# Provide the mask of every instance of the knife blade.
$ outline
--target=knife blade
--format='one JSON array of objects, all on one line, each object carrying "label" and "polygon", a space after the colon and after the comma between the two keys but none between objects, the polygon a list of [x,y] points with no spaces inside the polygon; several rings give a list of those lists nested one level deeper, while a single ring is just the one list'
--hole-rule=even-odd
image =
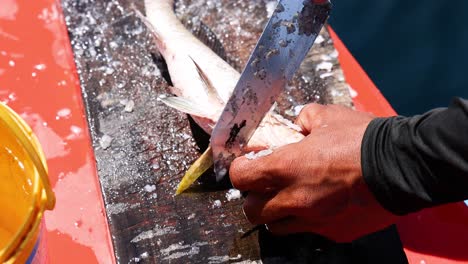
[{"label": "knife blade", "polygon": [[212,133],[211,144],[213,152],[214,167],[217,182],[221,180],[226,176],[229,166],[234,159],[242,154],[242,148],[248,141],[287,83],[291,79],[312,46],[321,29],[325,23],[331,10],[331,4],[329,0],[280,0],[247,63],[236,86],[219,119]]}]

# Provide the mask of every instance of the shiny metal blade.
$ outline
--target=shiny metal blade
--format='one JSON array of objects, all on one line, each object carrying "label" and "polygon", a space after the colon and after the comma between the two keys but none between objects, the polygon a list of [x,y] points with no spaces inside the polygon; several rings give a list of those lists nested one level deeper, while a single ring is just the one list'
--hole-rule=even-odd
[{"label": "shiny metal blade", "polygon": [[291,79],[310,49],[329,15],[331,8],[331,3],[327,0],[280,0],[275,10],[257,44],[240,78],[213,131],[211,141],[217,182],[224,178],[232,161],[242,153],[242,148],[248,141],[287,83]]}]

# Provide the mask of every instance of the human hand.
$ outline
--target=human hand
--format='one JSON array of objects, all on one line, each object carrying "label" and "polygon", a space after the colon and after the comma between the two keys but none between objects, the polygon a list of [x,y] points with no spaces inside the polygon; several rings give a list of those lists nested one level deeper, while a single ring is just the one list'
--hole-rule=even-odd
[{"label": "human hand", "polygon": [[270,231],[278,235],[303,232],[314,232],[339,242],[348,242],[366,234],[382,229],[396,221],[396,216],[382,208],[368,188],[362,176],[361,163],[361,144],[364,133],[369,123],[375,117],[369,114],[334,105],[324,106],[316,104],[309,104],[302,110],[296,121],[306,136],[302,141],[276,149],[272,154],[251,161],[242,156],[233,162],[230,169],[230,176],[233,186],[240,190],[249,192],[244,204],[244,211],[247,218],[252,224],[266,224]]}]

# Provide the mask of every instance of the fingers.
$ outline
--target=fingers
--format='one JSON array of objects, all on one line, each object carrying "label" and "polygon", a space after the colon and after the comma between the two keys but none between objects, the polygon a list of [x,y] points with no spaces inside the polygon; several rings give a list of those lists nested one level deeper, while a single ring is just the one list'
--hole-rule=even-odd
[{"label": "fingers", "polygon": [[262,161],[259,162],[258,160],[265,160],[265,157],[260,158],[257,160],[249,160],[244,157],[239,157],[232,162],[229,173],[231,182],[234,188],[242,191],[267,192],[271,190],[273,186],[273,180],[266,167],[267,165]]},{"label": "fingers", "polygon": [[287,204],[284,199],[284,195],[272,193],[268,194],[254,193],[249,193],[244,203],[244,213],[248,221],[254,225],[259,224],[263,224],[273,222],[288,216],[290,209],[286,208]]},{"label": "fingers", "polygon": [[298,143],[293,143],[274,150],[271,154],[251,160],[244,157],[241,157],[234,160],[230,167],[230,173],[229,173],[232,185],[237,189],[244,191],[250,191],[264,193],[282,188],[288,184],[290,180],[290,175],[294,175],[294,171],[297,166],[298,159],[302,154],[297,146]]},{"label": "fingers", "polygon": [[354,230],[349,230],[349,225],[341,223],[339,224],[320,221],[315,222],[307,221],[298,217],[288,217],[266,224],[267,229],[272,233],[279,236],[297,233],[313,233],[318,234],[329,239],[339,243],[347,243],[352,241],[360,237]]},{"label": "fingers", "polygon": [[[352,231],[346,230],[341,230],[341,232],[337,232],[335,225],[319,221],[317,222],[306,221],[306,220],[296,217],[289,217],[270,223],[266,225],[268,230],[272,233],[279,236],[298,233],[313,233],[318,234],[331,240],[341,243],[350,242],[358,238]],[[331,227],[333,229],[330,231]]]},{"label": "fingers", "polygon": [[313,104],[309,104],[304,107],[295,121],[296,124],[300,126],[304,134],[306,135],[310,134],[312,130],[319,128],[323,128],[335,125],[340,126],[344,126],[344,124],[351,124],[353,121],[362,119],[363,114],[368,118],[372,115],[366,113],[358,112],[343,106],[339,105],[327,105]]},{"label": "fingers", "polygon": [[272,233],[276,235],[284,235],[298,233],[306,232],[310,232],[310,223],[306,223],[302,220],[298,218],[294,217],[287,217],[277,221],[269,223],[266,225],[268,230]]}]

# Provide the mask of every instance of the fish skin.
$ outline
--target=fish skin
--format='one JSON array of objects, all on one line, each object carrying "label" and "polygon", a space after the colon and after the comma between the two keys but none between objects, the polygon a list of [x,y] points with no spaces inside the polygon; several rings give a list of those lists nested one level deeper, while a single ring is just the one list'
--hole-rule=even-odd
[{"label": "fish skin", "polygon": [[[150,24],[160,53],[166,61],[173,85],[172,92],[179,97],[184,98],[184,107],[190,104],[202,106],[207,113],[203,114],[199,110],[197,115],[193,115],[194,111],[184,111],[191,113],[196,123],[209,134],[214,126],[240,77],[240,73],[201,42],[186,29],[175,14],[173,8],[174,0],[145,0],[147,23]],[[303,134],[289,121],[270,111],[265,117],[243,150],[244,152],[257,151],[265,149],[273,149],[288,144],[298,142],[304,138]],[[197,179],[191,174],[194,169],[190,168],[182,180],[183,185],[179,185],[177,193],[180,193]],[[209,155],[203,155],[192,166],[210,163],[206,159],[213,158]],[[183,110],[183,108],[170,103],[164,97],[161,101],[172,107]],[[215,89],[217,93],[207,92],[207,82]]]},{"label": "fish skin", "polygon": [[[210,115],[202,116],[192,116],[202,128],[206,127],[207,118],[215,123],[231,94],[241,74],[223,60],[191,34],[182,24],[174,13],[173,6],[174,0],[145,0],[146,16],[153,29],[159,47],[163,47],[159,51],[166,61],[173,85],[172,92],[178,96],[199,105],[204,105]],[[270,111],[247,145],[246,150],[281,146],[290,143],[296,142],[304,138],[301,133],[279,121],[274,113]],[[218,93],[218,98],[214,98],[207,93],[203,80],[198,71],[197,67],[202,70]],[[281,137],[269,137],[273,126],[276,134]],[[200,117],[206,118],[200,121]],[[223,102],[218,103],[220,98]],[[209,129],[204,130],[209,133]]]}]

